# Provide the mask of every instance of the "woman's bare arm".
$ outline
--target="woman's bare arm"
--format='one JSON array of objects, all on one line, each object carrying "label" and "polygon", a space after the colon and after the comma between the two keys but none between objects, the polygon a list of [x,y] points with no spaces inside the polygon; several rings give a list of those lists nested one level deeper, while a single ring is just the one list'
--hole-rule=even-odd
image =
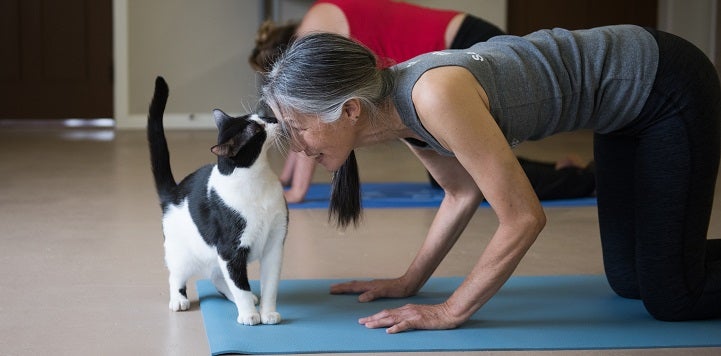
[{"label": "woman's bare arm", "polygon": [[322,3],[314,5],[310,8],[303,18],[296,31],[296,35],[301,36],[314,32],[323,32],[334,33],[346,37],[350,37],[350,29],[346,18],[341,9],[334,5],[326,3]]},{"label": "woman's bare arm", "polygon": [[407,270],[401,277],[390,279],[381,279],[366,281],[352,281],[338,284],[331,286],[331,293],[337,294],[348,293],[358,293],[360,302],[366,302],[383,297],[406,297],[416,294],[430,277],[457,240],[467,225],[482,200],[480,192],[472,178],[463,168],[455,158],[441,156],[433,151],[416,149],[411,146],[411,148],[446,192],[445,196],[427,234],[425,241]]},{"label": "woman's bare arm", "polygon": [[[499,219],[499,226],[471,272],[460,286],[444,303],[437,305],[408,305],[401,308],[383,311],[359,321],[369,327],[388,327],[387,332],[393,333],[411,329],[437,329],[454,328],[466,321],[496,293],[511,275],[545,224],[545,216],[539,202],[500,129],[490,114],[485,93],[468,71],[458,67],[441,67],[426,72],[417,83],[413,92],[413,99],[424,126],[445,147],[454,152],[456,158],[490,204]],[[453,213],[452,208],[462,203],[449,204],[440,208],[431,229],[438,236],[452,236],[465,227],[458,225],[459,221],[447,217]],[[438,166],[432,163],[428,168],[448,186],[447,191],[454,198],[453,186],[450,179],[446,184],[442,172],[436,173]],[[430,256],[440,256],[446,245],[430,246]],[[459,190],[458,194],[464,195],[465,190]]]}]

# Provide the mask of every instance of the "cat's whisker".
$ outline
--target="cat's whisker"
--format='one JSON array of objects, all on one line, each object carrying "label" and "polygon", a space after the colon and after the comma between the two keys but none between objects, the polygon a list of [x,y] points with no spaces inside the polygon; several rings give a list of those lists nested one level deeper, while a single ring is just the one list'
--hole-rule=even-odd
[{"label": "cat's whisker", "polygon": [[282,153],[285,154],[287,151],[287,145],[284,140],[279,134],[278,136],[276,136],[273,143],[276,148]]},{"label": "cat's whisker", "polygon": [[291,135],[286,128],[286,126],[279,122],[280,128],[274,138],[274,144],[278,149],[283,156],[287,156],[289,150],[291,139]]},{"label": "cat's whisker", "polygon": [[251,110],[251,109],[250,105],[246,102],[245,101],[241,101],[242,110],[244,110],[241,112],[252,113],[255,111]]}]

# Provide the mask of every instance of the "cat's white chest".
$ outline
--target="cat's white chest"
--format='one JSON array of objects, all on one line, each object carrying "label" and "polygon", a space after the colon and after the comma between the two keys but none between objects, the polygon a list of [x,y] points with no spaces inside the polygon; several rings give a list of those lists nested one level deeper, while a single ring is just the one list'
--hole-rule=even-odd
[{"label": "cat's white chest", "polygon": [[235,210],[243,216],[247,224],[243,233],[241,244],[255,246],[251,250],[251,259],[255,259],[253,255],[262,251],[259,246],[265,244],[271,230],[287,223],[287,209],[283,195],[283,189],[277,177],[266,165],[263,169],[255,169],[237,170],[232,175],[224,176],[214,167],[210,177],[208,188],[214,190],[227,206]]},{"label": "cat's white chest", "polygon": [[238,170],[231,175],[227,176],[222,175],[216,167],[212,172],[209,180],[208,189],[213,189],[228,206],[244,213],[247,212],[251,214],[253,209],[269,210],[272,211],[277,208],[281,208],[285,209],[282,187],[276,176],[270,169],[256,170],[252,169]]}]

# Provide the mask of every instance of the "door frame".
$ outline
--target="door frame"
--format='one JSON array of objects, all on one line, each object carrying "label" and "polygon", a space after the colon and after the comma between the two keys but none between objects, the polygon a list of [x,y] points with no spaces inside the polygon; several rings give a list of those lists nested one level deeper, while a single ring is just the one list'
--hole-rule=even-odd
[{"label": "door frame", "polygon": [[113,16],[113,49],[114,71],[114,96],[113,100],[115,124],[116,128],[126,128],[130,127],[128,122],[129,114],[129,70],[128,47],[128,0],[112,0]]}]

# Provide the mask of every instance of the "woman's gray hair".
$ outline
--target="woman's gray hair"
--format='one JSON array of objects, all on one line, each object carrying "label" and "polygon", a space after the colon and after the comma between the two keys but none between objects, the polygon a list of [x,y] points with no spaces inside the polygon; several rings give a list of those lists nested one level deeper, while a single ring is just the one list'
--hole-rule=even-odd
[{"label": "woman's gray hair", "polygon": [[352,40],[339,35],[327,33],[312,33],[297,39],[280,57],[266,75],[262,89],[263,100],[281,116],[294,113],[318,115],[322,122],[331,122],[337,120],[341,115],[345,103],[351,99],[359,99],[372,118],[376,117],[378,108],[389,100],[393,87],[393,81],[390,70],[379,68],[375,55],[367,48]]},{"label": "woman's gray hair", "polygon": [[[375,56],[370,50],[358,43],[342,36],[328,33],[314,33],[299,38],[277,59],[272,68],[264,77],[261,99],[280,116],[281,122],[284,116],[296,114],[317,115],[322,122],[332,122],[340,118],[345,102],[357,98],[372,120],[378,117],[379,109],[390,101],[394,81],[390,69],[380,69]],[[338,227],[345,228],[350,224],[357,225],[362,210],[358,168],[354,153],[352,150],[349,156],[344,163],[333,175],[329,208],[329,220],[335,220]]]}]

